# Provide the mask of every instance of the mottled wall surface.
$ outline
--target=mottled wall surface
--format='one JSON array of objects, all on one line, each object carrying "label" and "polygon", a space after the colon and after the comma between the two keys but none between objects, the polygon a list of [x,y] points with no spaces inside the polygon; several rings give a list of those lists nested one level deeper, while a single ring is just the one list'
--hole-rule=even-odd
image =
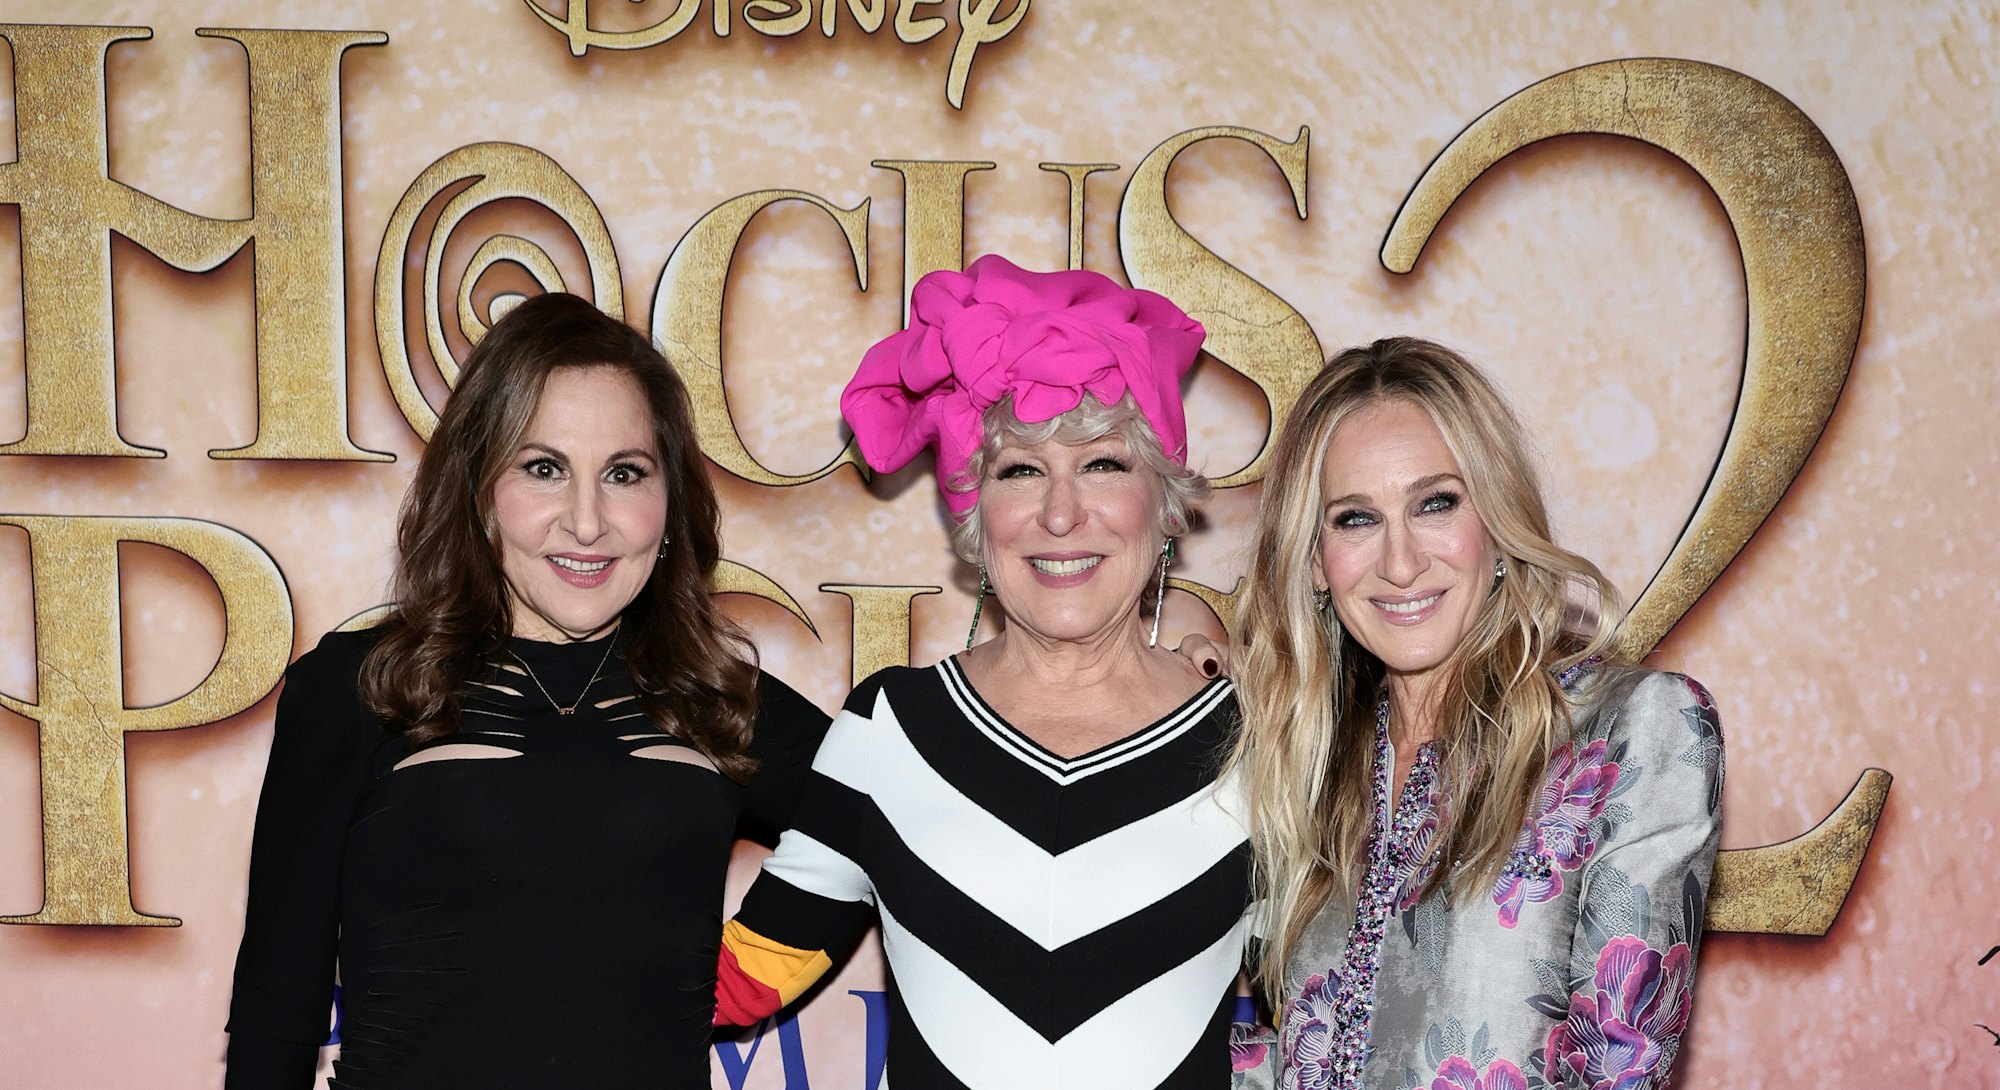
[{"label": "mottled wall surface", "polygon": [[[1086,264],[1119,275],[1116,208],[1133,166],[1166,137],[1211,123],[1311,138],[1305,221],[1273,163],[1244,142],[1211,141],[1182,155],[1168,184],[1172,210],[1187,229],[1302,313],[1325,348],[1407,331],[1454,343],[1498,375],[1538,436],[1562,536],[1636,596],[1673,543],[1705,485],[1733,407],[1746,336],[1743,273],[1727,217],[1693,173],[1663,153],[1610,137],[1566,137],[1510,157],[1459,201],[1411,276],[1385,273],[1376,251],[1409,186],[1452,135],[1514,90],[1579,64],[1620,57],[1682,56],[1745,72],[1787,96],[1822,129],[1848,170],[1867,234],[1867,309],[1852,373],[1818,447],[1775,514],[1652,658],[1704,680],[1720,701],[1729,742],[1725,847],[1765,845],[1811,828],[1868,765],[1897,777],[1868,859],[1839,919],[1824,939],[1714,936],[1705,948],[1683,1087],[2000,1086],[2000,1048],[1975,1023],[2000,1024],[2000,924],[2000,571],[1987,554],[2000,526],[1999,343],[2000,15],[1991,3],[1365,4],[1037,1],[1017,32],[977,53],[962,113],[944,102],[952,32],[917,47],[843,23],[834,37],[714,36],[707,16],[663,46],[578,58],[518,0],[69,4],[14,0],[9,21],[150,26],[154,39],[113,46],[107,60],[111,175],[168,203],[213,217],[251,213],[244,52],[193,33],[197,25],[386,30],[390,43],[347,56],[342,103],[351,436],[394,464],[216,461],[204,452],[249,443],[257,428],[249,254],[203,276],[175,271],[121,238],[112,242],[120,432],[165,460],[0,457],[0,514],[192,515],[241,530],[275,558],[293,600],[298,649],[384,596],[393,514],[421,443],[392,400],[376,348],[375,255],[402,192],[437,157],[473,141],[510,140],[549,154],[591,195],[615,240],[628,315],[643,325],[668,255],[699,216],[737,194],[784,186],[870,209],[866,293],[833,221],[800,203],[768,211],[749,229],[728,282],[724,357],[730,403],[744,446],[773,471],[807,473],[845,442],[833,401],[863,347],[897,326],[902,284],[902,182],[875,159],[993,160],[967,182],[965,248],[1055,268],[1066,254],[1065,183],[1038,162],[1120,163],[1088,184]],[[0,927],[0,1086],[36,1087],[215,1086],[250,835],[274,698],[218,724],[127,738],[134,904],[185,921],[180,929]],[[821,583],[942,585],[914,603],[912,658],[928,663],[956,648],[971,610],[969,574],[949,556],[925,466],[866,485],[849,469],[795,489],[758,486],[720,474],[729,555],[787,588],[816,628],[755,599],[731,599],[774,671],[831,708],[849,673],[849,603]],[[226,623],[212,584],[178,553],[126,545],[120,565],[126,705],[161,704],[196,686],[214,664]],[[42,887],[35,725],[0,712],[0,915],[35,912]],[[1256,452],[1268,420],[1256,387],[1210,359],[1190,388],[1191,446],[1211,474],[1236,471]],[[862,1004],[847,989],[880,988],[879,964],[864,955],[800,1019],[815,1085],[861,1087]],[[0,692],[34,698],[31,578],[25,533],[0,528]],[[0,207],[0,443],[26,428],[16,213]],[[1180,573],[1225,589],[1239,576],[1256,485],[1220,494]],[[447,247],[447,287],[484,235],[503,228],[546,240],[578,283],[582,254],[550,217],[520,203],[483,210]],[[642,26],[666,15],[655,2],[601,7],[603,26]],[[1171,602],[1168,628],[1217,628],[1185,594]],[[745,1085],[782,1085],[773,1039]],[[0,160],[12,156],[14,100],[0,95]],[[496,271],[479,295],[524,284]]]}]

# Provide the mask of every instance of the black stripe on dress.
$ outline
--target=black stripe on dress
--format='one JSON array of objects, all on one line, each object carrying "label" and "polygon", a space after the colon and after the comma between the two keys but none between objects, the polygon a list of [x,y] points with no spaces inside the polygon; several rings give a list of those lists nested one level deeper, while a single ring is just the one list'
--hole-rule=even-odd
[{"label": "black stripe on dress", "polygon": [[[891,828],[871,798],[829,779],[816,786],[858,820],[800,830],[857,863],[873,877],[879,900],[903,926],[1048,1041],[1055,1042],[1124,995],[1196,957],[1231,930],[1242,916],[1248,864],[1247,846],[1239,845],[1190,881],[1097,930],[1050,951],[933,870]],[[746,925],[784,943],[787,938],[759,930],[758,918],[780,920],[813,906],[804,902],[782,907],[775,896],[754,914],[748,900],[740,917]],[[827,901],[799,889],[786,897]],[[773,874],[758,884],[790,885]],[[950,996],[924,997],[917,1002],[950,1002]],[[1107,888],[1102,895],[1115,898],[1119,891]]]},{"label": "black stripe on dress", "polygon": [[[917,684],[893,690],[889,704],[911,745],[940,779],[1047,852],[1058,854],[1168,808],[1210,785],[1232,718],[1212,714],[1214,703],[1231,695],[1226,682],[1213,683],[1160,723],[1174,722],[1175,735],[1138,760],[1099,769],[1067,784],[1057,783],[1014,750],[998,744],[988,732],[967,722],[947,692],[941,672],[928,670]],[[1178,721],[1195,710],[1209,713],[1188,724]]]}]

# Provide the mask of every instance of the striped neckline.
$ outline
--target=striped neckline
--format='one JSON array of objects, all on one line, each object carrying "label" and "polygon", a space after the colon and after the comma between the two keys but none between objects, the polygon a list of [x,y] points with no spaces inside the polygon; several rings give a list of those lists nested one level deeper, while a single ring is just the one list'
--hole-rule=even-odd
[{"label": "striped neckline", "polygon": [[1071,784],[1094,774],[1130,762],[1173,741],[1202,720],[1233,691],[1233,683],[1226,678],[1212,679],[1171,713],[1132,734],[1070,759],[1061,756],[1046,748],[998,714],[969,682],[954,657],[939,662],[935,668],[946,691],[962,715],[1002,750],[1061,785]]}]

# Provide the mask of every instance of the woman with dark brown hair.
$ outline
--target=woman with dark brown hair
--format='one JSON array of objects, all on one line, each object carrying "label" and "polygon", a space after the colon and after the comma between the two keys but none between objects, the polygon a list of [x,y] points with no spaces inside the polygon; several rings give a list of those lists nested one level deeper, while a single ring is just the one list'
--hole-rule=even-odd
[{"label": "woman with dark brown hair", "polygon": [[708,585],[720,555],[717,505],[696,444],[685,388],[647,339],[572,295],[530,298],[499,319],[472,352],[419,466],[400,515],[393,613],[368,631],[331,633],[288,670],[253,841],[248,912],[231,1001],[228,1088],[311,1087],[339,968],[344,997],[334,1086],[358,1088],[708,1087],[707,1051],[725,872],[739,825],[769,837],[785,827],[827,717],[756,666],[754,647],[710,602]]}]

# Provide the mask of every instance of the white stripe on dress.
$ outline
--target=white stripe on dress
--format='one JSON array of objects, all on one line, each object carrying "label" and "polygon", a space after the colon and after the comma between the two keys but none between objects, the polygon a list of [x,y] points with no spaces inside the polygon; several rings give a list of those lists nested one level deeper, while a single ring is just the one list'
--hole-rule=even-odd
[{"label": "white stripe on dress", "polygon": [[1189,1041],[1191,1048],[1218,1044],[1205,1039],[1204,1031],[1237,974],[1246,926],[1243,920],[1203,951],[1127,994],[1055,1042],[1048,1041],[951,962],[914,936],[884,907],[880,910],[883,938],[905,1006],[928,1048],[940,1063],[974,1090],[1056,1090],[1067,1087],[1113,1090],[1153,1090],[1187,1058],[1186,1050],[1132,1048],[1133,1041]]}]

